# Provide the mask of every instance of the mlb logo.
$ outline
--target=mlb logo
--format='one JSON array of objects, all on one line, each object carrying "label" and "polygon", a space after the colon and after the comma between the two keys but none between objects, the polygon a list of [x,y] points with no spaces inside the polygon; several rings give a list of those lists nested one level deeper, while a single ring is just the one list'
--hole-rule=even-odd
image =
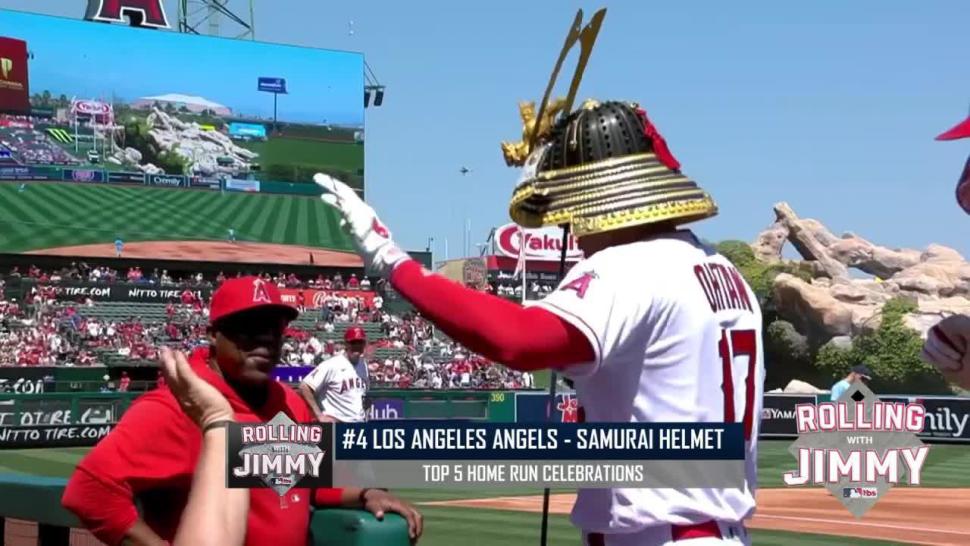
[{"label": "mlb logo", "polygon": [[857,498],[874,498],[878,497],[878,490],[873,487],[848,487],[843,489],[843,498],[848,498],[852,499]]},{"label": "mlb logo", "polygon": [[861,496],[857,488],[845,487],[847,488],[843,488],[843,498],[860,498]]}]

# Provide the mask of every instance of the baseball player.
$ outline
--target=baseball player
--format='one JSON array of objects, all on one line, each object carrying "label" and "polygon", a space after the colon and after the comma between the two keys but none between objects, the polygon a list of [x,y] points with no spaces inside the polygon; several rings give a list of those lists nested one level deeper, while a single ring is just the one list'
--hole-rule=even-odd
[{"label": "baseball player", "polygon": [[711,197],[686,176],[643,110],[631,103],[587,101],[576,111],[562,115],[523,160],[524,170],[509,207],[513,220],[524,227],[569,224],[586,258],[571,269],[554,292],[524,307],[495,296],[471,290],[423,269],[393,242],[392,235],[369,207],[347,185],[319,173],[314,179],[324,190],[323,200],[339,211],[367,267],[375,274],[389,279],[394,289],[451,338],[484,357],[521,371],[555,368],[572,379],[586,422],[738,422],[744,424],[746,480],[740,488],[656,489],[615,488],[580,491],[570,518],[587,546],[667,545],[690,539],[692,545],[751,543],[742,521],[754,514],[757,448],[764,379],[761,312],[756,296],[732,264],[681,225],[714,216],[718,211]]},{"label": "baseball player", "polygon": [[364,400],[369,383],[368,370],[363,356],[366,345],[366,334],[361,326],[351,326],[344,333],[345,351],[321,363],[309,374],[305,377],[299,388],[300,392],[321,422],[362,422],[366,420]]},{"label": "baseball player", "polygon": [[[965,388],[970,388],[970,317],[962,315],[955,315],[945,319],[930,329],[923,350],[923,358],[936,366],[947,379]],[[970,156],[968,158],[958,183],[956,193],[958,204],[970,215]],[[970,116],[967,119],[937,137],[937,140],[951,140],[970,138]]]}]

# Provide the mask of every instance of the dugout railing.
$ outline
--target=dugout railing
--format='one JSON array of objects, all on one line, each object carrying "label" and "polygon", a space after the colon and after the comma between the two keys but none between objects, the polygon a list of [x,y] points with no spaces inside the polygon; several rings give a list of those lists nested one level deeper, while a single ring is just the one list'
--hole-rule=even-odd
[{"label": "dugout railing", "polygon": [[[66,482],[63,478],[38,477],[19,474],[0,474],[0,546],[99,546],[103,544],[81,528],[80,523],[74,515],[62,507],[60,502]],[[311,546],[409,546],[407,523],[397,514],[387,514],[381,522],[364,510],[328,509],[312,510],[309,535],[307,544]]]}]

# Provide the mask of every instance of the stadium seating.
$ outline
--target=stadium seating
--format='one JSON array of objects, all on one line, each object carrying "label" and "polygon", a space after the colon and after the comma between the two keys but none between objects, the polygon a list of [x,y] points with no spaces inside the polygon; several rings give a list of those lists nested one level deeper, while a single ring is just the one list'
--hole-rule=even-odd
[{"label": "stadium seating", "polygon": [[[205,342],[206,301],[191,304],[120,301],[58,301],[57,278],[80,280],[78,270],[43,272],[32,266],[25,274],[13,269],[7,279],[15,288],[0,289],[0,364],[17,366],[100,365],[115,367],[157,366],[157,348],[166,345],[189,351]],[[339,349],[345,329],[353,323],[364,328],[370,343],[366,356],[372,387],[465,388],[493,389],[531,387],[532,377],[493,366],[486,360],[470,353],[448,338],[440,335],[417,315],[391,315],[387,308],[369,307],[360,299],[336,297],[328,301],[331,311],[307,309],[292,324],[281,362],[282,366],[314,366],[329,358],[334,350]],[[179,284],[166,284],[174,288],[190,282],[193,287],[208,286],[200,275],[189,275]],[[97,279],[121,279],[131,277],[102,267]],[[299,285],[308,281],[280,275],[271,281]],[[356,313],[356,321],[347,320]],[[313,282],[323,282],[322,276]]]},{"label": "stadium seating", "polygon": [[[31,128],[9,127],[0,127],[0,145],[11,152],[13,160],[23,164],[58,165],[73,165],[83,163],[52,141],[51,137],[44,132]],[[59,131],[58,135],[63,136]]]}]

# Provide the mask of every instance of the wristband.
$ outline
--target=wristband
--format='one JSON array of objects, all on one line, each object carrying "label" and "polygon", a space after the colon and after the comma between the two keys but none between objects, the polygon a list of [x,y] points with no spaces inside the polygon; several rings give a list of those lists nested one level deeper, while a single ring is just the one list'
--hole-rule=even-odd
[{"label": "wristband", "polygon": [[223,427],[228,424],[235,421],[229,420],[220,420],[211,423],[204,427],[202,432],[204,434],[209,431],[216,428]]}]

